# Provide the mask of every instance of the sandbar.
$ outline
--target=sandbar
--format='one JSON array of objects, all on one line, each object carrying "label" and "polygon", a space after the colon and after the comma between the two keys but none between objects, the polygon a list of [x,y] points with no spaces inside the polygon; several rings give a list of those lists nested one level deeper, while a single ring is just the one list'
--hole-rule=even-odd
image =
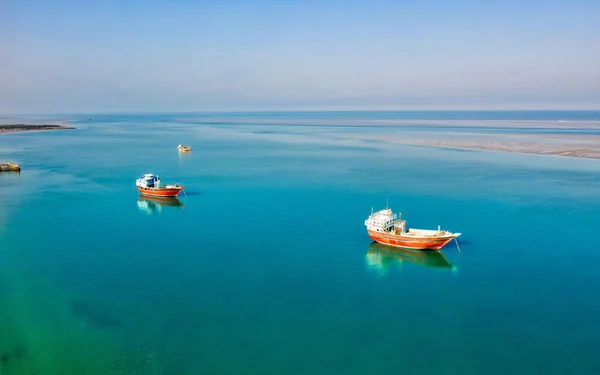
[{"label": "sandbar", "polygon": [[66,125],[52,124],[0,124],[0,135],[3,134],[20,132],[39,131],[58,130],[62,130],[75,129],[75,127],[70,126]]},{"label": "sandbar", "polygon": [[585,134],[511,134],[490,132],[485,134],[454,131],[456,132],[441,132],[437,134],[421,134],[414,132],[405,135],[400,132],[386,136],[376,135],[364,135],[359,138],[388,143],[460,149],[483,150],[516,153],[596,159],[600,159],[600,136]]}]

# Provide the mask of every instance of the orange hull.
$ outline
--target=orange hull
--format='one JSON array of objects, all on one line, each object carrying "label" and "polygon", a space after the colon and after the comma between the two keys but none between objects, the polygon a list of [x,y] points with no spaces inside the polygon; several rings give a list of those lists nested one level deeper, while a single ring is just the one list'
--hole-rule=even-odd
[{"label": "orange hull", "polygon": [[171,187],[165,188],[167,187],[155,188],[146,188],[138,187],[138,191],[143,195],[147,196],[162,197],[177,197],[183,189],[183,185],[178,187]]},{"label": "orange hull", "polygon": [[434,250],[438,251],[448,243],[455,238],[455,236],[433,237],[420,237],[386,233],[382,233],[368,230],[368,233],[371,239],[379,243],[408,249],[419,250]]}]

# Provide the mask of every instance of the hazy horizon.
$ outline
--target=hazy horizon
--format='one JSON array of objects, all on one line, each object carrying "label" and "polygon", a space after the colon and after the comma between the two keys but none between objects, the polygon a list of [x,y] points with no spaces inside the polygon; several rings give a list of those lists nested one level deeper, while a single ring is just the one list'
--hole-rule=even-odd
[{"label": "hazy horizon", "polygon": [[543,3],[452,1],[409,2],[379,1],[316,1],[311,3],[266,1],[134,1],[123,4],[114,0],[96,4],[79,4],[73,0],[24,2],[9,0],[0,4],[0,45],[5,57],[0,62],[0,114],[25,114],[246,111],[439,110],[600,110],[600,23],[600,2],[581,0],[570,2],[548,1]]},{"label": "hazy horizon", "polygon": [[174,114],[192,114],[245,113],[300,113],[355,112],[371,112],[375,113],[379,112],[383,113],[387,112],[408,113],[428,113],[479,112],[550,112],[600,112],[600,108],[501,108],[497,109],[493,108],[401,108],[399,109],[391,108],[286,108],[278,108],[227,109],[174,110],[117,110],[95,111],[74,111],[52,112],[0,112],[0,119],[21,118],[29,116],[41,117],[45,116],[94,115],[151,115]]}]

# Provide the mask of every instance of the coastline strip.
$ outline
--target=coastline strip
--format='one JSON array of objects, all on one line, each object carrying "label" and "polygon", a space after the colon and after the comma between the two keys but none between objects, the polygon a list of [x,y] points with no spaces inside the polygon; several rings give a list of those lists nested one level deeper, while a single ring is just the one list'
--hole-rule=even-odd
[{"label": "coastline strip", "polygon": [[32,131],[37,131],[60,130],[69,130],[76,129],[75,127],[63,125],[51,124],[43,124],[39,125],[29,124],[6,124],[4,125],[0,125],[0,134],[12,133]]}]

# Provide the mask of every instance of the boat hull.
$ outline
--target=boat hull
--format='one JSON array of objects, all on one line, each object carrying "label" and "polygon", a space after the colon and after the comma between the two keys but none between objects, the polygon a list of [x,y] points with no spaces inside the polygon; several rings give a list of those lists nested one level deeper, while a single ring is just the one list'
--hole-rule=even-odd
[{"label": "boat hull", "polygon": [[157,188],[148,188],[138,187],[138,191],[139,191],[141,195],[155,197],[176,197],[180,194],[184,187],[180,186],[178,187],[173,187],[163,188],[165,187]]},{"label": "boat hull", "polygon": [[417,250],[428,250],[439,251],[448,243],[456,237],[455,235],[435,237],[427,237],[409,236],[398,234],[376,232],[368,230],[368,234],[371,239],[379,243],[391,246],[408,249]]}]

